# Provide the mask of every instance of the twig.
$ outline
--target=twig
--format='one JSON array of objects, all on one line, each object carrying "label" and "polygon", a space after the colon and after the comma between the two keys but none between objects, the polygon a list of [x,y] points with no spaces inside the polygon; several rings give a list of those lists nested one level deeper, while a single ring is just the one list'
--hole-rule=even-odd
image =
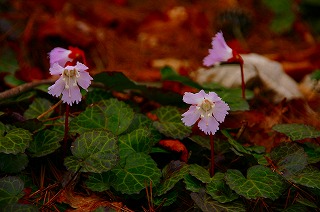
[{"label": "twig", "polygon": [[[55,79],[44,79],[46,80],[41,80],[24,84],[10,89],[0,93],[0,101],[4,99],[13,97],[18,95],[40,85],[47,84],[52,84],[57,80]],[[102,83],[99,83],[93,82],[90,87],[105,88],[107,87]]]},{"label": "twig", "polygon": [[5,91],[0,93],[0,100],[4,100],[2,99],[13,97],[19,94],[27,91],[37,86],[44,84],[51,84],[55,82],[57,80],[55,79],[47,79],[43,80],[27,83],[16,87]]},{"label": "twig", "polygon": [[45,116],[51,111],[53,110],[62,103],[62,100],[61,100],[58,102],[47,110],[47,111],[38,116],[37,119],[39,120]]}]

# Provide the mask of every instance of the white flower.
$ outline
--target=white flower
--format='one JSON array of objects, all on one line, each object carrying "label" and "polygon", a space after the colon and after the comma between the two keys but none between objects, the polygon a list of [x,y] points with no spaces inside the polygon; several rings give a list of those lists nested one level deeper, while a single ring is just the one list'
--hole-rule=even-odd
[{"label": "white flower", "polygon": [[50,75],[60,75],[60,78],[56,81],[54,85],[50,86],[48,89],[48,93],[54,96],[59,97],[62,93],[62,100],[71,106],[74,102],[79,103],[82,97],[79,86],[86,90],[91,83],[92,78],[87,71],[88,67],[78,61],[75,66],[70,66],[62,67],[59,63],[54,63],[50,69]]},{"label": "white flower", "polygon": [[188,92],[185,93],[183,97],[183,101],[191,105],[188,111],[181,115],[183,116],[182,120],[186,126],[192,126],[200,118],[198,126],[201,130],[207,134],[214,134],[219,128],[219,124],[224,121],[225,117],[228,113],[227,111],[230,110],[229,106],[214,92],[210,92],[207,94],[202,90],[195,94]]}]

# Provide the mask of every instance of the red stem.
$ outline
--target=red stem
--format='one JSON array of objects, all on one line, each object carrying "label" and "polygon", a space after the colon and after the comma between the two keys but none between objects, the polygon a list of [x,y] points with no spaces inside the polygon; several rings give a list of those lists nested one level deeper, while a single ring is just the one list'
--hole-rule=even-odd
[{"label": "red stem", "polygon": [[65,119],[65,128],[63,142],[63,149],[64,155],[66,155],[67,147],[67,143],[68,135],[69,127],[68,123],[69,113],[70,108],[69,104],[66,104]]},{"label": "red stem", "polygon": [[242,87],[242,98],[245,99],[246,99],[245,92],[245,85],[244,74],[243,65],[243,61],[238,64],[240,64],[241,72]]},{"label": "red stem", "polygon": [[211,154],[211,163],[210,172],[210,176],[213,177],[214,175],[214,138],[212,134],[210,134],[210,138]]}]

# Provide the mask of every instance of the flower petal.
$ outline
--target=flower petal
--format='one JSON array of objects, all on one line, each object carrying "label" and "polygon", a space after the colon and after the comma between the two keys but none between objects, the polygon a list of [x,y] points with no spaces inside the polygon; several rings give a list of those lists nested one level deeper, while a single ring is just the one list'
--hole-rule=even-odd
[{"label": "flower petal", "polygon": [[209,101],[214,103],[215,102],[221,101],[221,98],[214,92],[209,92],[206,97],[207,101],[208,99]]},{"label": "flower petal", "polygon": [[87,66],[79,62],[78,61],[74,68],[80,71],[81,72],[85,71],[85,70],[89,69]]},{"label": "flower petal", "polygon": [[184,117],[181,119],[186,126],[191,126],[200,118],[200,114],[198,110],[197,111],[196,106],[190,106],[188,111],[181,115]]},{"label": "flower petal", "polygon": [[200,120],[198,124],[198,126],[200,129],[201,130],[206,134],[210,134],[210,132],[213,136],[215,133],[219,128],[219,124],[214,117],[210,116],[212,117],[205,117]]},{"label": "flower petal", "polygon": [[54,96],[59,97],[63,91],[65,87],[65,83],[62,78],[61,76],[53,85],[48,88],[48,93]]},{"label": "flower petal", "polygon": [[61,75],[63,73],[64,69],[64,68],[59,65],[58,63],[54,63],[50,68],[49,70],[51,75]]},{"label": "flower petal", "polygon": [[82,96],[80,90],[81,89],[77,86],[70,86],[70,88],[69,89],[65,89],[62,93],[63,94],[62,98],[63,102],[69,104],[71,107],[74,101],[77,105],[81,100]]},{"label": "flower petal", "polygon": [[212,40],[212,49],[209,49],[209,54],[208,56],[204,58],[203,63],[205,66],[209,66],[213,65],[218,64],[221,62],[224,62],[233,57],[232,53],[232,49],[227,45],[224,39],[222,32],[218,32]]},{"label": "flower petal", "polygon": [[188,104],[192,104],[195,105],[201,103],[203,101],[207,94],[202,90],[199,91],[199,92],[195,94],[190,92],[185,92],[183,97],[183,101]]},{"label": "flower petal", "polygon": [[83,72],[79,72],[79,76],[80,75],[78,79],[77,80],[77,81],[79,85],[80,86],[84,89],[87,90],[87,89],[91,83],[91,79],[92,81],[93,79],[89,74],[88,72],[84,71]]},{"label": "flower petal", "polygon": [[71,52],[71,51],[60,47],[56,47],[50,52],[49,53],[50,63],[51,67],[54,63],[58,63],[60,66],[64,67],[67,62],[70,61],[71,63],[72,59],[68,57]]},{"label": "flower petal", "polygon": [[221,123],[222,122],[224,121],[225,117],[228,113],[228,110],[230,110],[230,107],[223,101],[219,101],[215,103],[215,107],[213,109],[213,114],[216,120]]}]

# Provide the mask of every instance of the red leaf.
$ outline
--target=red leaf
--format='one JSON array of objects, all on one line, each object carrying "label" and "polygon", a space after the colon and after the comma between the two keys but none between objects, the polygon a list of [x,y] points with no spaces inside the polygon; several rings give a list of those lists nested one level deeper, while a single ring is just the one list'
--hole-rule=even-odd
[{"label": "red leaf", "polygon": [[164,148],[170,151],[172,151],[176,152],[181,153],[180,158],[181,161],[186,162],[187,162],[188,158],[188,151],[184,144],[178,140],[171,140],[167,139],[169,140],[161,140],[158,144]]}]

